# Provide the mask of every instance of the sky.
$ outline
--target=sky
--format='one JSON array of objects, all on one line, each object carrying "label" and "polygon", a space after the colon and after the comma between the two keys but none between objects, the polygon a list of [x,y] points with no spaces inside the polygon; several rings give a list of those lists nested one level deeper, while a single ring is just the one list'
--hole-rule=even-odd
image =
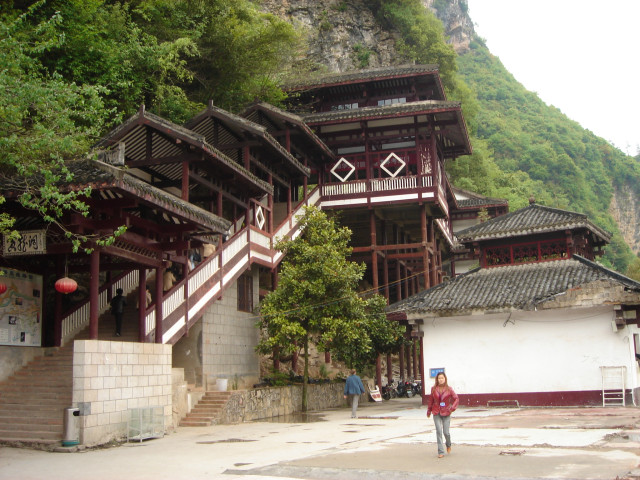
[{"label": "sky", "polygon": [[567,116],[628,154],[635,156],[640,152],[640,26],[640,0],[467,0],[470,15],[477,33],[484,38],[491,53],[499,58],[508,71],[529,90],[537,93],[544,102],[558,108]]}]

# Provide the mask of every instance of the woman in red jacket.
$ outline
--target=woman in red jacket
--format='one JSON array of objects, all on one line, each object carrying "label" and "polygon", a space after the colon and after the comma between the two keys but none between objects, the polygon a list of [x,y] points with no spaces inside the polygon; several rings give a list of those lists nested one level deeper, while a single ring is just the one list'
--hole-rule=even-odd
[{"label": "woman in red jacket", "polygon": [[444,457],[444,448],[442,438],[444,433],[447,453],[451,453],[451,442],[449,430],[450,424],[450,414],[458,408],[459,398],[452,388],[448,386],[447,378],[444,372],[437,373],[437,375],[428,400],[427,418],[433,413],[437,439],[438,451],[438,458]]}]

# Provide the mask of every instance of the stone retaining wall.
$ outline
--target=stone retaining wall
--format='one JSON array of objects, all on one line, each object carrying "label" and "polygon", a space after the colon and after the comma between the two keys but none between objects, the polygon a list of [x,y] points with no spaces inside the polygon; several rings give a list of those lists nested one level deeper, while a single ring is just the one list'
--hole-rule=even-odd
[{"label": "stone retaining wall", "polygon": [[[219,423],[224,424],[230,424],[288,415],[301,412],[302,408],[302,386],[297,384],[292,386],[259,388],[250,390],[238,390],[233,392],[221,416]],[[346,405],[346,401],[343,397],[344,383],[316,384],[308,385],[308,411],[322,410],[341,407]],[[366,394],[362,394],[360,402],[366,402]]]}]

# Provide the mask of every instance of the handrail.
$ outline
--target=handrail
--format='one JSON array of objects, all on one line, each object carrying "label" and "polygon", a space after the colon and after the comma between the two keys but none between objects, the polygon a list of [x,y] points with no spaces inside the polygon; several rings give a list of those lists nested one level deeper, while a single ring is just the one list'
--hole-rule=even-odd
[{"label": "handrail", "polygon": [[[128,272],[124,272],[119,275],[108,284],[104,285],[99,289],[98,298],[98,310],[99,314],[104,313],[109,307],[109,289],[111,289],[111,297],[113,297],[118,288],[122,288],[125,296],[138,286],[139,270],[133,270]],[[87,300],[63,314],[62,321],[62,332],[61,345],[63,346],[89,324],[89,301]]]},{"label": "handrail", "polygon": [[[272,235],[249,224],[236,233],[212,255],[199,264],[171,289],[164,298],[162,312],[165,319],[174,315],[174,322],[166,328],[163,334],[163,343],[170,343],[182,328],[192,324],[212,299],[220,296],[231,282],[254,262],[260,260],[263,264],[267,263],[272,268],[276,266],[282,258],[283,254],[273,250],[274,241],[287,235],[294,237],[299,227],[299,219],[303,214],[303,207],[318,204],[320,200],[320,189],[316,186],[309,195],[297,205],[283,221]],[[155,329],[155,312],[151,311],[146,316],[146,336],[151,336]],[[189,309],[182,314],[175,313],[185,304],[184,288],[186,283],[189,299],[193,296],[194,301],[189,303]],[[269,254],[256,252],[257,247],[270,250]]]}]

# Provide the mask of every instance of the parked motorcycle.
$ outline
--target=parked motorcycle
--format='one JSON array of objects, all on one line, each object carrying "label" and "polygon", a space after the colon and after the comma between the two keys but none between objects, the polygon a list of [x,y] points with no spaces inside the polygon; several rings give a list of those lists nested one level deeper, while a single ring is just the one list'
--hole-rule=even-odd
[{"label": "parked motorcycle", "polygon": [[418,395],[418,396],[422,394],[422,385],[421,381],[412,381],[411,383],[411,387],[414,394],[414,395]]},{"label": "parked motorcycle", "polygon": [[411,384],[407,381],[400,381],[397,386],[396,389],[398,398],[399,397],[405,397],[410,398],[414,396],[414,393],[412,389]]},{"label": "parked motorcycle", "polygon": [[397,393],[396,388],[393,383],[392,383],[382,387],[381,394],[383,399],[386,400],[390,400],[391,398],[395,398],[397,397]]}]

